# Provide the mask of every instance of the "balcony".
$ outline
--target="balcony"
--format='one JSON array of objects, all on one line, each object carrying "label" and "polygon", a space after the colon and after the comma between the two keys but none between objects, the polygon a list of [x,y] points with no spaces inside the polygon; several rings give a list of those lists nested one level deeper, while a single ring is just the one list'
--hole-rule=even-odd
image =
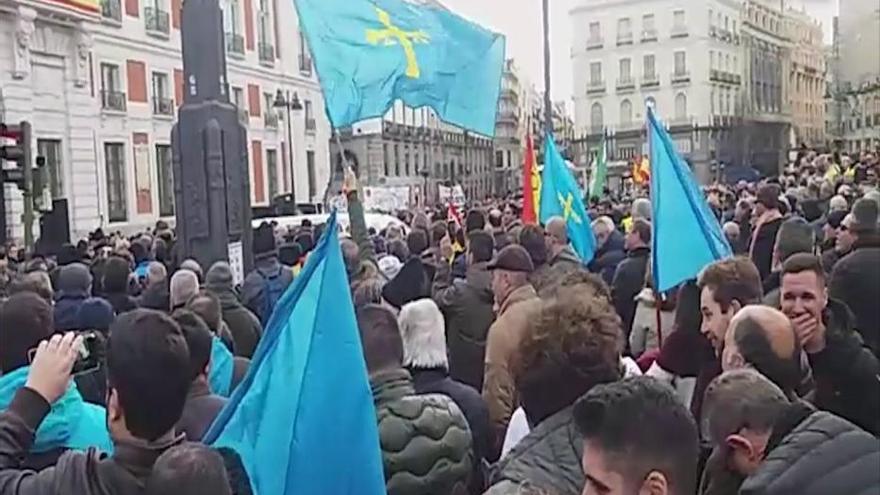
[{"label": "balcony", "polygon": [[623,33],[618,33],[617,40],[617,46],[625,45],[633,43],[633,36],[632,32],[625,32]]},{"label": "balcony", "polygon": [[641,38],[641,42],[652,42],[658,40],[658,34],[656,29],[646,29],[642,31]]},{"label": "balcony", "polygon": [[718,37],[719,39],[726,42],[732,42],[734,41],[732,32],[726,29],[721,28],[717,30]]},{"label": "balcony", "polygon": [[600,36],[598,37],[592,37],[587,40],[587,50],[600,49],[604,46],[604,39]]},{"label": "balcony", "polygon": [[671,76],[671,83],[675,85],[676,84],[684,84],[690,82],[690,76],[689,71],[685,70],[681,70],[683,71],[678,71],[674,72]]},{"label": "balcony", "polygon": [[316,122],[315,118],[306,118],[305,121],[305,128],[308,133],[314,134],[316,131]]},{"label": "balcony", "polygon": [[304,54],[299,54],[298,58],[299,66],[299,70],[301,74],[308,76],[312,76],[312,60],[311,56]]},{"label": "balcony", "polygon": [[102,104],[102,109],[110,111],[125,112],[126,110],[126,94],[123,92],[111,90],[101,90]]},{"label": "balcony", "polygon": [[243,58],[245,52],[244,45],[244,40],[243,36],[236,33],[230,33],[226,32],[226,49],[229,54],[236,55]]},{"label": "balcony", "polygon": [[621,93],[631,91],[635,89],[636,84],[635,80],[631,77],[626,77],[624,78],[619,78],[616,82],[616,89],[618,93]]},{"label": "balcony", "polygon": [[267,109],[264,113],[264,127],[271,129],[278,129],[279,118],[277,114],[273,111]]},{"label": "balcony", "polygon": [[145,26],[148,33],[154,34],[158,34],[166,38],[170,33],[169,14],[167,12],[155,7],[145,7]]},{"label": "balcony", "polygon": [[719,70],[713,69],[710,72],[710,80],[713,81],[727,84],[740,85],[742,81],[742,77],[741,75]]},{"label": "balcony", "polygon": [[101,14],[103,19],[115,22],[121,25],[122,17],[121,0],[101,0]]},{"label": "balcony", "polygon": [[275,53],[274,46],[268,43],[260,42],[258,45],[258,49],[259,59],[261,63],[268,64],[274,64],[275,58]]},{"label": "balcony", "polygon": [[606,92],[606,85],[604,80],[599,80],[595,81],[589,81],[587,88],[587,94],[600,94]]},{"label": "balcony", "polygon": [[683,38],[689,35],[687,26],[682,25],[680,26],[673,26],[670,35],[671,38]]},{"label": "balcony", "polygon": [[656,73],[654,74],[649,74],[641,76],[641,88],[651,87],[655,87],[660,85],[660,81],[659,77]]},{"label": "balcony", "polygon": [[158,97],[152,99],[153,114],[161,116],[173,116],[174,112],[174,102],[170,98]]}]

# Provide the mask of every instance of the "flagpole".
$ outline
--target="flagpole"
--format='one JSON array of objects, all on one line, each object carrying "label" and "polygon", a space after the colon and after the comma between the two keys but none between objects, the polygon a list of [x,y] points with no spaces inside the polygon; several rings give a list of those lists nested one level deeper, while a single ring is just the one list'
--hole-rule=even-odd
[{"label": "flagpole", "polygon": [[550,48],[549,25],[549,0],[542,0],[543,16],[543,32],[544,54],[544,80],[545,92],[544,96],[545,116],[545,134],[551,134],[553,130],[552,119],[551,86],[550,63]]}]

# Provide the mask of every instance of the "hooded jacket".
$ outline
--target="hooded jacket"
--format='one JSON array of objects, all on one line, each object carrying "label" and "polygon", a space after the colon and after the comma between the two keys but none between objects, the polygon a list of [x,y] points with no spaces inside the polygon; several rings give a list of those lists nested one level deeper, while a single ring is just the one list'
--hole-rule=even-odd
[{"label": "hooded jacket", "polygon": [[222,317],[227,325],[235,343],[235,351],[236,355],[248,358],[252,357],[262,333],[262,326],[256,316],[241,303],[233,288],[233,280],[231,271],[228,265],[222,264],[216,264],[208,270],[206,277],[206,288],[217,297],[221,305]]},{"label": "hooded jacket", "polygon": [[624,246],[625,243],[623,235],[617,230],[611,232],[605,243],[597,250],[593,259],[588,266],[589,270],[594,273],[599,274],[608,286],[612,285],[614,274],[618,265],[626,258],[626,254]]},{"label": "hooded jacket", "polygon": [[67,331],[80,329],[78,314],[80,307],[85,300],[91,296],[90,291],[92,280],[91,274],[86,266],[80,263],[73,263],[60,268],[57,280],[57,289],[55,293],[54,318],[55,331]]},{"label": "hooded jacket", "polygon": [[449,373],[453,379],[467,384],[478,390],[482,390],[487,333],[495,317],[493,310],[494,296],[491,286],[492,274],[486,269],[487,263],[481,262],[468,267],[465,279],[456,279],[450,283],[450,276],[448,264],[441,264],[435,277],[433,296],[445,319],[449,359]]},{"label": "hooded jacket", "polygon": [[281,265],[275,253],[255,259],[255,267],[246,277],[241,287],[242,303],[261,321],[267,321],[270,315],[263,315],[265,293],[268,283],[268,279],[275,276],[280,277],[280,284],[287,288],[293,281],[293,272]]}]

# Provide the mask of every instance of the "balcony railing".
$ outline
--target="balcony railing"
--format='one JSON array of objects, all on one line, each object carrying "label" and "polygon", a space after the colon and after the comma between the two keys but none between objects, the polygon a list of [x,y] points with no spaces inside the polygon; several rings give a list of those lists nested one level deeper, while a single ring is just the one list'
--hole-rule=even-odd
[{"label": "balcony railing", "polygon": [[687,26],[681,25],[679,26],[673,26],[671,32],[670,37],[674,38],[688,37],[688,30]]},{"label": "balcony railing", "polygon": [[153,98],[153,113],[157,115],[172,116],[174,112],[174,103],[172,99],[160,97],[155,97],[157,98]]},{"label": "balcony railing", "polygon": [[646,29],[642,31],[641,40],[642,42],[646,42],[657,41],[658,37],[657,29]]},{"label": "balcony railing", "polygon": [[633,44],[633,36],[632,32],[626,32],[624,33],[618,33],[617,38],[617,45]]},{"label": "balcony railing", "polygon": [[710,70],[710,80],[717,82],[732,84],[736,85],[740,85],[742,81],[742,76],[738,74],[728,72],[714,69]]},{"label": "balcony railing", "polygon": [[305,128],[307,132],[314,133],[316,130],[316,120],[313,118],[306,118],[305,121]]},{"label": "balcony railing", "polygon": [[102,0],[101,5],[101,14],[104,19],[109,19],[121,23],[122,17],[121,0]]},{"label": "balcony railing", "polygon": [[226,48],[228,53],[240,55],[244,55],[245,51],[244,46],[244,40],[243,36],[236,33],[230,33],[226,32]]},{"label": "balcony railing", "polygon": [[603,47],[604,43],[603,37],[600,36],[596,37],[590,37],[587,41],[587,50],[595,49],[599,49]]},{"label": "balcony railing", "polygon": [[604,80],[599,80],[597,81],[591,81],[588,83],[587,92],[588,94],[603,93],[606,89],[606,85]]},{"label": "balcony railing", "polygon": [[258,44],[258,48],[259,58],[260,62],[269,63],[274,63],[275,57],[275,53],[274,46],[268,43],[262,42]]},{"label": "balcony railing", "polygon": [[686,83],[690,81],[690,76],[689,71],[685,70],[681,70],[683,71],[678,71],[674,72],[671,76],[671,81],[673,84]]},{"label": "balcony railing", "polygon": [[264,127],[274,129],[278,128],[279,119],[278,115],[274,112],[267,109],[264,113]]},{"label": "balcony railing", "polygon": [[298,59],[299,63],[299,67],[300,73],[308,76],[312,76],[312,60],[311,56],[304,54],[299,54]]},{"label": "balcony railing", "polygon": [[659,77],[656,73],[654,74],[646,74],[641,77],[641,87],[659,86],[660,82]]},{"label": "balcony railing", "polygon": [[618,92],[622,92],[634,89],[636,84],[634,79],[631,77],[624,78],[619,78],[616,82],[616,88]]},{"label": "balcony railing", "polygon": [[102,102],[102,109],[123,112],[126,110],[126,95],[124,92],[109,90],[101,90]]},{"label": "balcony railing", "polygon": [[169,16],[168,12],[162,10],[155,7],[145,7],[145,24],[147,32],[159,33],[167,36],[170,32]]}]

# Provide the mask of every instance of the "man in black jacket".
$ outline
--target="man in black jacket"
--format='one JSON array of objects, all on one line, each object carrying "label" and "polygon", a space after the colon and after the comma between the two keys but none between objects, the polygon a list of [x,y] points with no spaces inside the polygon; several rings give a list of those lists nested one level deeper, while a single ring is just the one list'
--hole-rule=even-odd
[{"label": "man in black jacket", "polygon": [[821,409],[828,410],[849,420],[875,434],[880,434],[880,365],[870,349],[864,346],[858,333],[852,329],[852,316],[844,305],[828,297],[825,287],[825,275],[819,258],[810,254],[797,254],[785,261],[782,272],[781,309],[790,319],[808,357],[816,384],[815,404]]},{"label": "man in black jacket", "polygon": [[626,255],[624,247],[625,243],[624,237],[616,228],[613,220],[607,216],[601,216],[592,222],[592,226],[596,240],[598,249],[596,251],[593,260],[589,263],[588,267],[591,272],[599,274],[609,286],[612,284],[614,275],[618,265],[622,262]]},{"label": "man in black jacket", "polygon": [[724,373],[712,382],[706,392],[703,420],[708,427],[709,438],[716,448],[717,459],[711,459],[706,475],[713,466],[723,466],[735,473],[722,493],[738,493],[742,495],[792,495],[861,494],[873,493],[880,484],[880,441],[851,423],[828,412],[817,411],[803,402],[792,403],[778,387],[754,370],[744,369]]},{"label": "man in black jacket", "polygon": [[23,469],[21,463],[33,443],[35,433],[53,404],[67,389],[82,341],[72,333],[58,334],[40,344],[34,357],[25,387],[18,391],[7,409],[0,414],[0,495],[140,495],[156,459],[167,449],[182,442],[184,436],[175,434],[174,426],[181,414],[189,386],[188,374],[189,362],[187,346],[176,323],[169,317],[155,311],[137,310],[122,315],[112,326],[107,356],[108,382],[107,421],[114,444],[112,457],[92,449],[86,452],[69,452],[63,455],[55,466],[36,472]]},{"label": "man in black jacket", "polygon": [[754,208],[754,231],[751,238],[749,253],[750,257],[757,267],[762,281],[769,276],[772,267],[773,249],[778,232],[784,219],[780,211],[780,187],[775,184],[765,184],[757,190],[757,201]]},{"label": "man in black jacket", "polygon": [[627,258],[618,265],[612,284],[612,297],[614,306],[622,322],[622,327],[625,337],[624,341],[628,342],[637,303],[635,298],[645,285],[645,277],[647,266],[650,261],[650,250],[652,231],[651,224],[645,219],[635,219],[630,230],[625,236],[625,247],[627,251]]}]

